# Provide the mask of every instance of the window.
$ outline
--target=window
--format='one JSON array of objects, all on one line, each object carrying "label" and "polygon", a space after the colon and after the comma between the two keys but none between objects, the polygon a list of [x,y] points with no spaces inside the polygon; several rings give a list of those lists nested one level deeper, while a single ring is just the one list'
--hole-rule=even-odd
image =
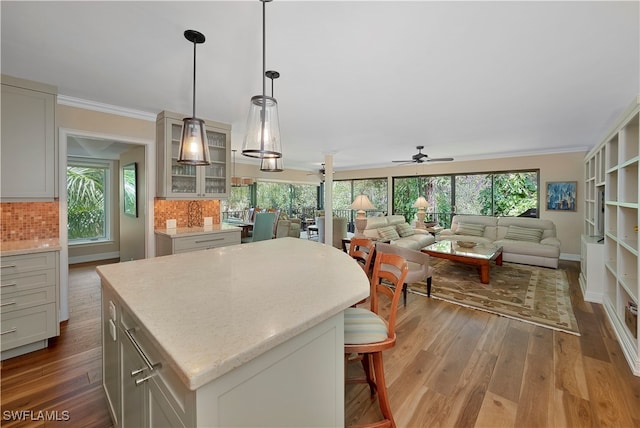
[{"label": "window", "polygon": [[[318,193],[318,185],[314,185],[259,181],[250,186],[242,187],[232,187],[229,199],[222,202],[223,218],[234,217],[242,217],[244,210],[250,207],[269,208],[279,208],[290,217],[300,217],[303,215],[312,216],[317,207]],[[255,190],[255,195],[252,200],[252,194]]]},{"label": "window", "polygon": [[110,220],[109,209],[111,197],[111,190],[110,181],[113,165],[110,161],[99,161],[75,159],[69,158],[67,169],[67,190],[68,206],[67,210],[68,220],[68,239],[70,244],[106,240],[110,240]]},{"label": "window", "polygon": [[251,192],[253,185],[251,186],[231,187],[228,199],[222,200],[222,210],[224,218],[242,218],[245,209],[249,208],[251,205]]},{"label": "window", "polygon": [[518,171],[460,174],[454,175],[401,177],[393,179],[393,213],[404,215],[408,222],[414,221],[417,209],[412,206],[418,196],[425,196],[430,205],[427,209],[426,221],[438,221],[442,226],[449,227],[451,216],[455,213],[462,214],[500,216],[522,216],[537,217],[539,201],[539,170],[533,171]]}]

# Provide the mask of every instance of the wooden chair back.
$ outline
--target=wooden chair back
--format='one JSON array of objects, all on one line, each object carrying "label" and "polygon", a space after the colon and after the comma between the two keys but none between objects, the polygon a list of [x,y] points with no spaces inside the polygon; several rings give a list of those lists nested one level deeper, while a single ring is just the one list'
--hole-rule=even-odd
[{"label": "wooden chair back", "polygon": [[368,276],[370,276],[373,257],[374,256],[375,244],[371,239],[365,238],[352,238],[350,242],[348,254],[358,262]]},{"label": "wooden chair back", "polygon": [[[400,255],[384,253],[377,251],[371,279],[371,294],[370,298],[371,306],[370,310],[375,313],[381,316],[379,309],[380,305],[380,296],[385,296],[390,299],[391,303],[387,319],[388,327],[388,337],[391,338],[395,337],[395,327],[398,304],[403,287],[404,282],[408,272],[408,262]],[[394,289],[384,284],[382,280],[386,280]]]}]

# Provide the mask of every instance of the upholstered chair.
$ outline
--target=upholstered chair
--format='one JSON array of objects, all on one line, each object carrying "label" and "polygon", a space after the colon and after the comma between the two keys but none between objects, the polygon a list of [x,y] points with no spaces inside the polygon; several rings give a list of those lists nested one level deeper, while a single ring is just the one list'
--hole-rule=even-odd
[{"label": "upholstered chair", "polygon": [[[342,249],[342,239],[347,238],[347,227],[348,219],[340,217],[333,217],[333,239],[332,244],[335,248]],[[315,218],[318,229],[318,242],[325,243],[325,216],[321,216]]]},{"label": "upholstered chair", "polygon": [[376,245],[376,251],[391,254],[395,254],[399,255],[407,260],[409,268],[403,287],[403,300],[404,306],[406,306],[407,294],[407,287],[409,283],[420,282],[426,280],[427,288],[427,295],[430,296],[432,281],[433,268],[429,264],[430,255],[418,251],[386,243],[378,242]]}]

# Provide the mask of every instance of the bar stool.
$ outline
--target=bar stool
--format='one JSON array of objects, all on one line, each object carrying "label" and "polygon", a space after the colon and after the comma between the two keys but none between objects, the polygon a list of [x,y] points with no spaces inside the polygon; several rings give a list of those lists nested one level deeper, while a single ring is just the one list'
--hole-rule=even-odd
[{"label": "bar stool", "polygon": [[[375,260],[371,282],[370,310],[362,308],[347,308],[344,313],[345,369],[346,383],[368,383],[373,396],[377,391],[381,413],[385,419],[375,426],[396,426],[392,414],[385,382],[382,351],[394,347],[396,342],[395,324],[398,304],[400,295],[408,270],[408,265],[405,259],[398,255],[376,252]],[[361,361],[365,372],[365,378],[352,379],[346,377],[347,364],[351,354],[357,354],[362,357]],[[386,319],[379,313],[379,301],[383,295],[391,300],[389,313]],[[392,290],[387,286],[382,284],[383,279],[396,288]]]}]

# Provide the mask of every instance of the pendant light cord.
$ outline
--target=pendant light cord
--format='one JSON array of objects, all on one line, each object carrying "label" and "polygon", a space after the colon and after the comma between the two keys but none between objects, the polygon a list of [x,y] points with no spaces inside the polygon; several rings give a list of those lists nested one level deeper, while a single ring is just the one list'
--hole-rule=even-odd
[{"label": "pendant light cord", "polygon": [[197,117],[196,116],[196,47],[197,43],[194,39],[193,47],[194,45],[193,64],[193,110],[193,118]]},{"label": "pendant light cord", "polygon": [[266,78],[265,74],[266,70],[266,0],[261,0],[263,5],[262,22],[262,33],[263,39],[262,48],[263,52],[262,65],[263,67],[262,72],[263,88],[261,123],[261,130],[260,147],[261,151],[264,151],[265,140],[266,104]]}]

